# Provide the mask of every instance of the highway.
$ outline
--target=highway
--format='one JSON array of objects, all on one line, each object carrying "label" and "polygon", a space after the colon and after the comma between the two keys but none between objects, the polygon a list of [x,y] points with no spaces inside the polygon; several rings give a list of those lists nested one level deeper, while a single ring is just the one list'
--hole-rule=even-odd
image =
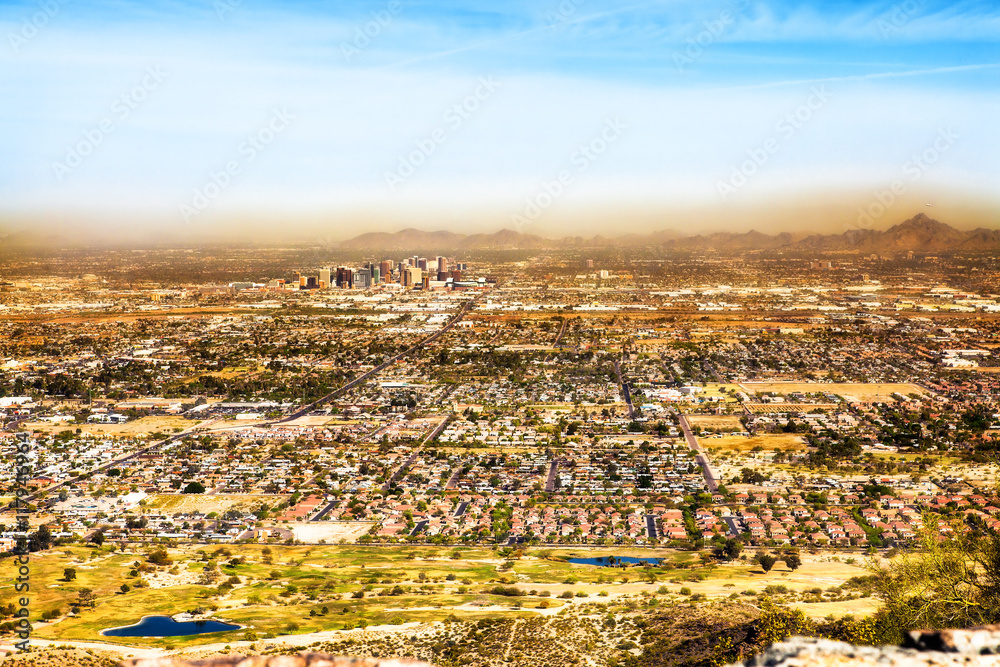
[{"label": "highway", "polygon": [[269,424],[263,424],[260,426],[288,423],[304,416],[326,403],[364,383],[401,359],[406,357],[438,339],[453,328],[472,308],[475,303],[483,294],[480,294],[465,303],[457,314],[441,329],[435,332],[409,348],[389,359],[339,388],[308,404],[288,416]]},{"label": "highway", "polygon": [[708,455],[702,450],[698,441],[691,430],[690,426],[685,416],[680,416],[679,421],[689,448],[698,452],[696,456],[696,460],[702,469],[709,492],[714,493],[718,491],[719,485],[717,475],[712,469]]},{"label": "highway", "polygon": [[566,331],[568,324],[568,319],[563,319],[560,329],[552,345],[554,347],[558,347]]},{"label": "highway", "polygon": [[618,361],[614,361],[614,366],[615,372],[622,391],[623,397],[627,406],[630,419],[634,419],[636,415],[636,411],[632,402],[630,390],[629,386],[624,380],[620,369],[620,365]]},{"label": "highway", "polygon": [[[258,425],[264,427],[289,422],[302,417],[323,404],[343,394],[373,377],[392,364],[440,338],[454,327],[472,308],[482,295],[482,293],[464,304],[460,310],[445,326],[404,351],[348,383],[300,409],[289,416],[276,421]],[[25,497],[26,500],[33,500],[42,492],[48,493],[67,485],[76,483],[96,473],[109,469],[134,458],[156,450],[189,434],[197,429],[204,428],[203,424],[185,430],[128,455],[114,459],[78,476],[47,487]]]},{"label": "highway", "polygon": [[405,473],[419,455],[426,443],[438,437],[443,431],[451,420],[453,418],[449,415],[438,424],[421,442],[419,446],[415,448],[411,454],[382,486],[380,491],[384,494],[388,492],[393,482],[398,481]]}]

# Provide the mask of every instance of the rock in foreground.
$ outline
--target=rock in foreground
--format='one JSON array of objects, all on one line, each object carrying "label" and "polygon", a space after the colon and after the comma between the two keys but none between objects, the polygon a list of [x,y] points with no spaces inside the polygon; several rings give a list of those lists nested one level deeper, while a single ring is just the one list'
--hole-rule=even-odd
[{"label": "rock in foreground", "polygon": [[316,653],[303,653],[298,655],[284,656],[253,656],[247,657],[235,656],[193,661],[174,658],[133,659],[122,662],[122,667],[434,667],[426,663],[407,659],[393,658],[382,659],[338,657]]},{"label": "rock in foreground", "polygon": [[797,637],[775,644],[743,663],[747,667],[949,667],[961,665],[965,667],[1000,667],[1000,625],[966,630],[925,631],[911,633],[905,647],[888,646],[884,647],[857,646],[842,642],[815,638]]}]

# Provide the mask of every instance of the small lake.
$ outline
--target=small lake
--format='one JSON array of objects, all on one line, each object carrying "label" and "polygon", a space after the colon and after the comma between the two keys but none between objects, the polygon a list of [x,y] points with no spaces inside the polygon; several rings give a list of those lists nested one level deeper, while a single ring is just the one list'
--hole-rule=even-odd
[{"label": "small lake", "polygon": [[610,557],[578,558],[572,558],[567,562],[578,564],[594,565],[604,567],[620,567],[626,565],[637,565],[657,567],[660,563],[661,559],[650,558],[620,557],[608,556]]},{"label": "small lake", "polygon": [[219,632],[239,629],[240,625],[230,624],[215,620],[199,620],[179,622],[167,616],[146,616],[136,625],[108,629],[101,632],[102,636],[115,637],[176,637]]}]

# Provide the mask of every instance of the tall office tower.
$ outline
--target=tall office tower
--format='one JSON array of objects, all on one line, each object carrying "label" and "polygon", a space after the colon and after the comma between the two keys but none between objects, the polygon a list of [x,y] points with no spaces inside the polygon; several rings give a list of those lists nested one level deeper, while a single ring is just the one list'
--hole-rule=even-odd
[{"label": "tall office tower", "polygon": [[587,259],[586,262],[586,268],[594,268],[594,260],[592,259]]},{"label": "tall office tower", "polygon": [[352,270],[346,267],[338,267],[337,272],[337,288],[350,289],[353,285],[353,274]]},{"label": "tall office tower", "polygon": [[425,291],[430,289],[430,276],[428,275],[424,275],[423,278],[422,283],[422,287]]},{"label": "tall office tower", "polygon": [[371,285],[371,275],[368,268],[361,268],[354,272],[353,277],[353,284],[355,288],[362,289],[368,289]]},{"label": "tall office tower", "polygon": [[447,258],[442,256],[437,256],[437,272],[446,272],[448,269],[448,262]]},{"label": "tall office tower", "polygon": [[448,271],[439,270],[437,273],[437,281],[446,281],[451,277]]},{"label": "tall office tower", "polygon": [[379,266],[375,266],[372,271],[371,276],[371,283],[373,286],[377,285],[381,283],[381,272]]},{"label": "tall office tower", "polygon": [[408,260],[409,266],[413,267],[418,266],[419,258],[418,256],[413,256]]},{"label": "tall office tower", "polygon": [[393,264],[391,260],[386,260],[381,262],[380,267],[380,273],[382,277],[384,282],[391,280]]},{"label": "tall office tower", "polygon": [[462,273],[459,269],[454,269],[450,271],[450,276],[454,282],[459,282],[462,278]]},{"label": "tall office tower", "polygon": [[419,258],[417,264],[415,265],[421,269],[421,270],[426,271],[428,268],[427,258]]},{"label": "tall office tower", "polygon": [[307,278],[306,289],[316,289],[319,287],[318,280],[315,276],[311,276]]},{"label": "tall office tower", "polygon": [[422,283],[422,270],[417,267],[409,267],[406,272],[407,273],[407,277],[405,285],[407,287],[414,288]]},{"label": "tall office tower", "polygon": [[319,272],[319,279],[321,286],[326,288],[330,287],[331,276],[331,272],[329,268],[322,268]]}]

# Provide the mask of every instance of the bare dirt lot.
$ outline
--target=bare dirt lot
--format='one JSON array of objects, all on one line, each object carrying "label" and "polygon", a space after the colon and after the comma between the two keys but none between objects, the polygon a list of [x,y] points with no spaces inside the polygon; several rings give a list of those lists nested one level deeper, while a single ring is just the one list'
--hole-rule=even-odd
[{"label": "bare dirt lot", "polygon": [[748,390],[755,393],[769,392],[781,395],[786,395],[797,392],[806,394],[817,393],[831,393],[842,397],[846,400],[854,402],[865,402],[870,401],[891,402],[895,400],[891,394],[897,393],[906,396],[910,394],[927,395],[927,391],[917,385],[905,383],[895,384],[828,383],[774,382],[747,382],[742,385]]},{"label": "bare dirt lot", "polygon": [[366,534],[376,523],[370,522],[319,521],[321,522],[306,522],[298,523],[288,526],[294,534],[296,539],[304,543],[318,543],[322,541],[329,544],[334,544],[342,540],[349,542],[354,542]]},{"label": "bare dirt lot", "polygon": [[721,431],[733,430],[734,431],[740,431],[744,430],[739,416],[735,415],[686,415],[688,422],[691,427],[700,427],[703,429],[711,429]]},{"label": "bare dirt lot", "polygon": [[285,498],[283,496],[271,495],[211,495],[189,494],[162,494],[150,496],[145,502],[146,507],[167,513],[187,513],[196,511],[205,514],[213,512],[224,512],[233,508],[252,508],[262,504],[272,506]]},{"label": "bare dirt lot", "polygon": [[24,425],[28,430],[49,433],[57,433],[67,430],[75,431],[79,428],[82,433],[97,435],[124,437],[133,437],[138,435],[158,432],[166,434],[173,434],[177,429],[184,430],[201,424],[205,421],[191,420],[176,416],[148,416],[123,424],[89,424],[30,422]]},{"label": "bare dirt lot", "polygon": [[720,438],[701,438],[700,442],[702,446],[711,450],[716,448],[725,451],[750,452],[757,447],[761,447],[766,452],[770,452],[777,448],[783,451],[801,451],[806,449],[807,444],[802,436],[793,434],[767,434],[754,437],[732,436],[724,436]]}]

